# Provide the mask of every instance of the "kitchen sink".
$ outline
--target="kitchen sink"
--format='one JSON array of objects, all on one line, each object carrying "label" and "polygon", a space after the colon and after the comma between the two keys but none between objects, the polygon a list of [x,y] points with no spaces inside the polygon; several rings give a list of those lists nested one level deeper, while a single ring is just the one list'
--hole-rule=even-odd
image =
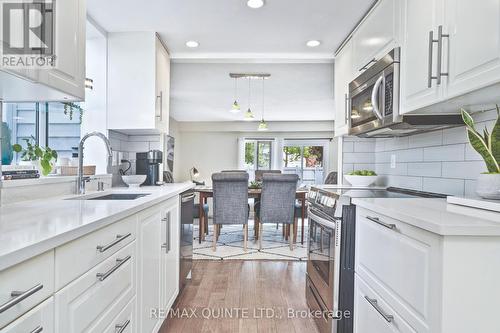
[{"label": "kitchen sink", "polygon": [[95,196],[79,197],[72,198],[69,200],[134,200],[138,198],[150,195],[150,193],[110,193],[112,194],[107,194],[99,196]]}]

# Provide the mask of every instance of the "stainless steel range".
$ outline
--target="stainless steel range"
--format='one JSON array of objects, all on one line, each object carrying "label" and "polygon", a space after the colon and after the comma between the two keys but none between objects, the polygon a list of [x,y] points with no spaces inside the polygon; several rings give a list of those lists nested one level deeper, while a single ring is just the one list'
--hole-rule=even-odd
[{"label": "stainless steel range", "polygon": [[355,206],[351,204],[351,199],[371,197],[382,198],[410,198],[415,197],[442,198],[446,195],[395,188],[363,189],[359,188],[331,186],[312,187],[308,196],[308,215],[309,223],[306,292],[307,303],[311,311],[320,311],[324,315],[315,317],[317,325],[321,333],[353,333],[354,274],[355,242]]}]

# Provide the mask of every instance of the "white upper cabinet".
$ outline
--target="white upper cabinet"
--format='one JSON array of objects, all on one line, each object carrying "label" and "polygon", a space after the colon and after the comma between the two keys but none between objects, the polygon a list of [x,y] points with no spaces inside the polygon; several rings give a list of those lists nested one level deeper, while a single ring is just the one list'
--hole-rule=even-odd
[{"label": "white upper cabinet", "polygon": [[353,64],[359,74],[368,68],[372,65],[384,55],[397,46],[399,34],[399,16],[397,10],[399,7],[395,0],[380,0],[353,34]]},{"label": "white upper cabinet", "polygon": [[341,136],[348,133],[348,96],[349,90],[348,86],[350,82],[354,77],[355,73],[352,64],[352,39],[349,39],[335,57],[334,78],[335,111],[335,136]]},{"label": "white upper cabinet", "polygon": [[168,53],[158,39],[154,32],[128,32],[124,33],[108,33],[108,128],[125,132],[133,129],[135,134],[141,131],[145,134],[152,133],[168,133],[170,70],[170,61]]},{"label": "white upper cabinet", "polygon": [[55,67],[48,69],[35,68],[25,69],[12,69],[0,68],[0,98],[6,101],[41,101],[70,100],[79,101],[85,99],[85,54],[86,32],[86,0],[65,0],[55,2],[54,19],[54,45]]},{"label": "white upper cabinet", "polygon": [[[440,86],[436,84],[436,80],[430,77],[436,76],[437,64],[436,58],[437,52],[437,46],[431,41],[437,39],[437,34],[436,27],[441,24],[442,8],[442,0],[426,0],[424,5],[421,0],[405,0],[403,12],[404,22],[404,39],[402,51],[401,76],[402,89],[401,94],[401,114],[430,104],[440,98],[442,91]],[[429,35],[432,31],[433,36]]]},{"label": "white upper cabinet", "polygon": [[449,53],[449,65],[447,69],[449,76],[447,80],[447,95],[451,98],[468,92],[473,88],[481,88],[496,83],[500,81],[500,0],[485,0],[478,2],[467,0],[446,0],[445,15],[444,33],[449,34],[449,38],[444,39],[444,47]]}]

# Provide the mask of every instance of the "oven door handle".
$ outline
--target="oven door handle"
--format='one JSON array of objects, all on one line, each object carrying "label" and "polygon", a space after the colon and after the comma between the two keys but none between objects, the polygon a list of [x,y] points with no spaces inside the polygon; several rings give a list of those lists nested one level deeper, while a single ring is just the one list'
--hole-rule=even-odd
[{"label": "oven door handle", "polygon": [[315,220],[314,221],[323,226],[330,229],[336,229],[336,222],[334,221],[330,221],[321,217],[320,217],[312,212],[310,209],[308,213],[309,219]]},{"label": "oven door handle", "polygon": [[378,100],[378,95],[380,86],[384,80],[385,76],[381,75],[377,80],[374,85],[372,92],[371,97],[373,108],[373,112],[375,115],[379,120],[383,120],[383,118],[379,108],[377,100]]}]

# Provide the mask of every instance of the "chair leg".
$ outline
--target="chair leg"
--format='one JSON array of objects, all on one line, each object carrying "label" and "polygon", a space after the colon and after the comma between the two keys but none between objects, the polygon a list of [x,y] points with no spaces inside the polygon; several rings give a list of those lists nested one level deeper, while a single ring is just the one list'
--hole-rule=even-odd
[{"label": "chair leg", "polygon": [[294,230],[293,226],[290,225],[289,229],[290,231],[289,242],[290,246],[290,250],[293,251],[294,247],[293,243],[294,235]]},{"label": "chair leg", "polygon": [[259,242],[259,251],[262,250],[262,231],[263,227],[262,223],[259,222],[259,238],[258,236]]},{"label": "chair leg", "polygon": [[298,218],[295,218],[293,226],[293,242],[296,243],[297,241],[297,236],[298,222]]},{"label": "chair leg", "polygon": [[255,220],[254,229],[254,235],[256,241],[257,239],[258,241],[259,237],[260,221],[256,216]]},{"label": "chair leg", "polygon": [[284,227],[285,225],[284,229],[285,227],[285,240],[288,240],[289,238],[289,224],[285,224]]},{"label": "chair leg", "polygon": [[217,229],[218,231],[217,225],[214,225],[213,236],[213,249],[214,253],[216,251],[217,235]]},{"label": "chair leg", "polygon": [[280,224],[276,223],[276,229],[279,229],[279,225]]},{"label": "chair leg", "polygon": [[244,229],[244,250],[245,252],[247,251],[247,247],[248,231],[248,222],[246,225],[245,223],[243,227]]}]

